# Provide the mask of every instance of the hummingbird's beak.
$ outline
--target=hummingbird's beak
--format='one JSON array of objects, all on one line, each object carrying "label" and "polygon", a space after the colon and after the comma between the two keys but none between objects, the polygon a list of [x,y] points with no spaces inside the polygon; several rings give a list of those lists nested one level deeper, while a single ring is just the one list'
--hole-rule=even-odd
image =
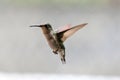
[{"label": "hummingbird's beak", "polygon": [[89,23],[85,23],[81,25],[85,25],[84,26],[88,24]]},{"label": "hummingbird's beak", "polygon": [[42,27],[39,25],[32,25],[29,27]]}]

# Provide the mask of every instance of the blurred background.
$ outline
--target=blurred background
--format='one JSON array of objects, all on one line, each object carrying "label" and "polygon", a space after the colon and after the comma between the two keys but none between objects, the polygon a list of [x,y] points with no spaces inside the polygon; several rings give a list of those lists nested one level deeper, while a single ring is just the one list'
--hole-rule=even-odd
[{"label": "blurred background", "polygon": [[[112,75],[119,76],[120,74],[120,0],[0,0],[0,72],[4,72],[13,73],[15,72],[20,73],[33,73],[54,74],[63,74],[86,75]],[[66,48],[66,57],[67,63],[63,65],[60,60],[59,56],[58,55],[54,55],[48,45],[42,33],[40,28],[31,28],[28,26],[35,24],[46,24],[44,23],[49,23],[54,27],[52,28],[56,29],[67,24],[72,24],[72,26],[74,26],[83,23],[88,23],[88,25],[76,33],[71,37],[64,43]]]}]

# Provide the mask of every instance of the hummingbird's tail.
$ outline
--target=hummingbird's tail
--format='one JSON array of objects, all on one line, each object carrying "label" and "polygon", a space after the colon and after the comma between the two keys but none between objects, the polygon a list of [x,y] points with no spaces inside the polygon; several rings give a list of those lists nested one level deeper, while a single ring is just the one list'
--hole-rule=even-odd
[{"label": "hummingbird's tail", "polygon": [[66,62],[65,58],[61,58],[62,64],[66,64]]},{"label": "hummingbird's tail", "polygon": [[59,53],[62,63],[63,64],[67,63],[66,62],[65,55],[65,50],[60,50]]}]

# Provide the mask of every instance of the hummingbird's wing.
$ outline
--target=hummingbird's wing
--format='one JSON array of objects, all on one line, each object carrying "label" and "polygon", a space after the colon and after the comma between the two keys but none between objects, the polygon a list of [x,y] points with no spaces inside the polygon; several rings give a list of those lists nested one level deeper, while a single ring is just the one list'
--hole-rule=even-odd
[{"label": "hummingbird's wing", "polygon": [[75,33],[77,31],[82,28],[86,25],[88,24],[86,23],[82,24],[81,24],[68,29],[67,30],[63,30],[63,31],[57,33],[58,38],[60,38],[63,42],[69,37]]},{"label": "hummingbird's wing", "polygon": [[59,33],[60,32],[64,31],[71,28],[71,24],[67,24],[67,25],[60,27],[58,29],[57,28],[55,32]]}]

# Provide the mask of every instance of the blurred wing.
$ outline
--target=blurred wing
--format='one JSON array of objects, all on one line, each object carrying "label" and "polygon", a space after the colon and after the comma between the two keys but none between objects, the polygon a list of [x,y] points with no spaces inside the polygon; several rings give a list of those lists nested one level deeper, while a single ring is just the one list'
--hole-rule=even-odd
[{"label": "blurred wing", "polygon": [[68,29],[60,32],[58,33],[57,34],[58,38],[60,38],[63,42],[69,37],[75,33],[77,31],[82,28],[86,25],[88,24],[86,23],[82,24],[81,24]]},{"label": "blurred wing", "polygon": [[71,28],[71,24],[68,24],[64,26],[57,29],[56,32],[58,33],[66,30]]}]

